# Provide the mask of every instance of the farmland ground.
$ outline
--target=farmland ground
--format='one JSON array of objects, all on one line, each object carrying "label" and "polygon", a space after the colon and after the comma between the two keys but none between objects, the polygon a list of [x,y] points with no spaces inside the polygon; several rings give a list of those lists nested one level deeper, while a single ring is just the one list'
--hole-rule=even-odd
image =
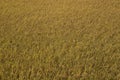
[{"label": "farmland ground", "polygon": [[0,0],[0,80],[120,80],[120,0]]}]

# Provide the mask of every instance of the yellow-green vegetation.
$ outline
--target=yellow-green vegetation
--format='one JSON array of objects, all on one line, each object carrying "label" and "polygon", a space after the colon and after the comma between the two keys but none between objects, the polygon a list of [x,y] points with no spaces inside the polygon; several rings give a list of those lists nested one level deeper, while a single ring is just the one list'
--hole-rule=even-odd
[{"label": "yellow-green vegetation", "polygon": [[0,0],[0,80],[120,80],[120,0]]}]

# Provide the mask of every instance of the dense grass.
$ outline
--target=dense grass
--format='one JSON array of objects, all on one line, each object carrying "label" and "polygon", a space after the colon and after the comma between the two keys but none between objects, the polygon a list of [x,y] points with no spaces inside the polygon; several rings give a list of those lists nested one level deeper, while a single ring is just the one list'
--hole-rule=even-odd
[{"label": "dense grass", "polygon": [[120,0],[0,0],[0,80],[120,80]]}]

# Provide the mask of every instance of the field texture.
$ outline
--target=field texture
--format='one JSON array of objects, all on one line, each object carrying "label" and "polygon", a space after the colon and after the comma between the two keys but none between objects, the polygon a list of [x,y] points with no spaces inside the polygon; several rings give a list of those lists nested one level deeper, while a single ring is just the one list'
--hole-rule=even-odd
[{"label": "field texture", "polygon": [[120,0],[0,0],[0,80],[120,80]]}]

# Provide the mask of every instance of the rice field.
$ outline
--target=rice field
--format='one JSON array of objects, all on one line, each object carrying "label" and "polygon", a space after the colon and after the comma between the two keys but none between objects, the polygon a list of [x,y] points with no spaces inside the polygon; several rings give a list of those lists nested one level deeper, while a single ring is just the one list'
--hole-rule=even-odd
[{"label": "rice field", "polygon": [[120,0],[0,0],[0,80],[120,80]]}]

